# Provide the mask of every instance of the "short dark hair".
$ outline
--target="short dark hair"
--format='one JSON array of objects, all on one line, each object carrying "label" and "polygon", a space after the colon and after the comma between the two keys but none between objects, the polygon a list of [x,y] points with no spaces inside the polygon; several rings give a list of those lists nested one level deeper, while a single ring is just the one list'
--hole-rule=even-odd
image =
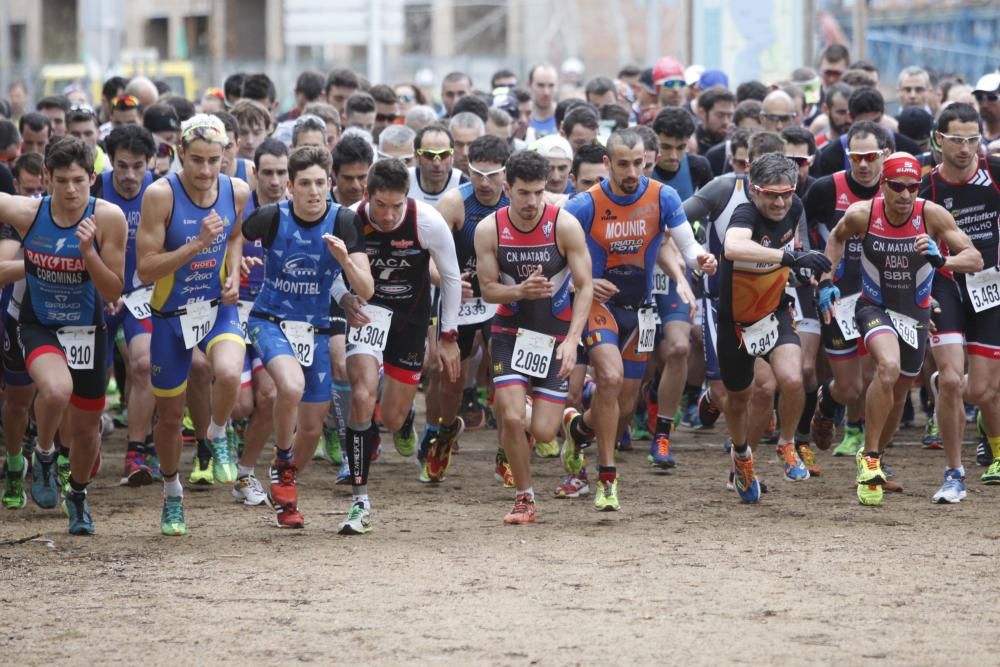
[{"label": "short dark hair", "polygon": [[394,104],[398,103],[398,98],[394,91],[390,86],[383,84],[378,84],[369,89],[368,94],[374,99],[376,103],[387,104]]},{"label": "short dark hair", "polygon": [[829,87],[824,93],[823,102],[828,107],[832,106],[834,97],[841,96],[845,98],[845,100],[849,100],[854,90],[849,84],[839,81]]},{"label": "short dark hair", "polygon": [[110,101],[121,92],[120,91],[126,88],[127,84],[127,80],[120,76],[112,76],[105,81],[102,86],[102,97]]},{"label": "short dark hair", "polygon": [[517,77],[515,73],[509,69],[504,68],[496,71],[491,78],[491,89],[496,88],[497,86],[497,80],[503,78],[510,78],[512,77],[516,79]]},{"label": "short dark hair", "polygon": [[140,126],[131,124],[117,127],[113,129],[105,140],[105,147],[108,157],[113,161],[115,157],[115,153],[120,150],[125,150],[136,155],[144,156],[148,161],[156,152],[157,144],[150,131]]},{"label": "short dark hair", "polygon": [[82,140],[72,136],[64,135],[47,144],[45,156],[45,166],[49,173],[53,173],[57,169],[66,168],[75,164],[81,166],[89,175],[94,173],[95,152],[91,146]]},{"label": "short dark hair", "polygon": [[612,80],[606,77],[600,76],[591,79],[587,82],[584,91],[589,100],[589,95],[594,95],[598,96],[605,95],[609,92],[615,92],[617,95],[617,90]]},{"label": "short dark hair", "polygon": [[829,62],[849,62],[850,58],[848,49],[843,44],[830,44],[821,51],[819,61],[825,60]]},{"label": "short dark hair", "polygon": [[749,80],[739,84],[736,89],[736,96],[737,102],[741,102],[750,99],[756,100],[762,102],[771,90],[764,84],[757,80]]},{"label": "short dark hair", "polygon": [[748,158],[752,161],[763,155],[771,153],[783,153],[784,149],[784,140],[780,135],[774,132],[766,131],[758,131],[751,135],[748,142]]},{"label": "short dark hair", "polygon": [[160,78],[156,78],[152,82],[157,90],[159,96],[162,97],[173,92],[171,87],[169,83],[165,80]]},{"label": "short dark hair", "polygon": [[758,119],[762,111],[762,103],[756,99],[744,99],[737,104],[734,112],[733,125],[738,127],[741,122],[748,118]]},{"label": "short dark hair", "polygon": [[197,111],[195,105],[188,99],[180,95],[175,94],[172,94],[159,98],[158,103],[166,104],[174,108],[178,118],[179,122],[183,123],[195,115]]},{"label": "short dark hair", "polygon": [[805,144],[807,147],[807,153],[811,156],[816,153],[817,149],[814,135],[806,128],[802,126],[793,125],[784,128],[781,132],[782,138],[789,144],[801,145]]},{"label": "short dark hair", "polygon": [[615,132],[619,129],[629,129],[638,133],[642,139],[644,146],[644,150],[658,152],[659,146],[659,140],[655,131],[648,125],[637,125],[637,126],[625,128],[616,128]]},{"label": "short dark hair", "polygon": [[20,178],[21,173],[25,172],[37,176],[41,176],[44,168],[44,162],[42,157],[36,153],[26,153],[19,156],[13,164],[12,169],[13,176],[16,180]]},{"label": "short dark hair", "polygon": [[516,100],[518,104],[519,104],[531,101],[532,96],[529,90],[520,87],[516,87],[509,92]]},{"label": "short dark hair", "polygon": [[461,97],[456,101],[452,108],[451,117],[454,117],[461,113],[467,112],[476,115],[485,123],[488,117],[489,108],[489,104],[476,94],[472,93]]},{"label": "short dark hair", "polygon": [[637,77],[641,75],[642,71],[638,66],[634,65],[626,65],[619,70],[617,76],[619,79],[626,78]]},{"label": "short dark hair", "polygon": [[860,69],[858,70],[848,70],[841,76],[840,81],[855,88],[871,88],[875,86],[875,80],[871,73]]},{"label": "short dark hair", "polygon": [[600,106],[600,119],[606,121],[612,121],[614,125],[611,130],[618,130],[628,127],[630,119],[630,115],[628,111],[619,104],[615,103],[609,103]]},{"label": "short dark hair", "polygon": [[333,165],[333,172],[336,176],[342,167],[352,164],[364,164],[369,167],[374,161],[374,152],[370,143],[360,136],[350,134],[342,137],[335,145],[332,151]]},{"label": "short dark hair", "polygon": [[377,191],[385,191],[405,193],[409,193],[409,170],[401,160],[394,158],[385,158],[375,162],[369,170],[367,184],[369,197]]},{"label": "short dark hair", "polygon": [[698,107],[707,113],[711,111],[717,103],[731,102],[735,107],[738,98],[729,90],[722,86],[713,86],[700,94],[697,99]]},{"label": "short dark hair", "polygon": [[869,121],[860,121],[853,124],[850,129],[847,136],[847,146],[849,147],[851,140],[855,137],[871,136],[875,138],[879,149],[883,149],[887,148],[894,149],[894,143],[890,133],[879,124]]},{"label": "short dark hair", "polygon": [[937,120],[936,128],[937,132],[948,133],[949,124],[953,121],[964,122],[980,122],[980,118],[979,114],[971,104],[955,102],[941,110]]},{"label": "short dark hair", "polygon": [[414,141],[414,146],[415,150],[419,150],[422,146],[423,137],[429,133],[442,133],[446,135],[449,141],[450,147],[454,148],[454,140],[452,135],[448,128],[441,124],[437,123],[433,123],[417,131]]},{"label": "short dark hair", "polygon": [[224,128],[227,133],[232,132],[235,138],[239,140],[239,123],[233,114],[227,111],[218,111],[211,114],[223,121]]},{"label": "short dark hair", "polygon": [[21,137],[16,125],[10,120],[5,118],[0,120],[0,149],[10,146],[19,146],[21,141]]},{"label": "short dark hair", "polygon": [[486,162],[504,165],[510,157],[511,151],[508,142],[493,135],[486,134],[475,139],[469,146],[469,151],[468,156],[469,162]]},{"label": "short dark hair", "polygon": [[51,130],[52,132],[51,121],[47,116],[39,111],[25,113],[18,121],[18,129],[23,137],[25,127],[29,127],[32,131],[39,132],[47,128],[51,137]]},{"label": "short dark hair", "polygon": [[570,172],[575,178],[578,174],[582,164],[599,164],[603,163],[603,158],[607,156],[607,151],[602,145],[594,143],[582,146],[574,152],[574,156]]},{"label": "short dark hair", "polygon": [[360,86],[360,82],[357,74],[351,70],[346,68],[337,68],[328,73],[325,86],[325,90],[328,94],[331,87],[342,87],[357,90]]},{"label": "short dark hair", "polygon": [[566,114],[576,106],[587,104],[585,101],[579,98],[567,98],[558,102],[555,108],[554,117],[557,127],[561,127]]},{"label": "short dark hair", "polygon": [[223,87],[224,95],[227,101],[233,99],[239,99],[242,95],[243,84],[247,74],[242,72],[238,72],[226,77]]},{"label": "short dark hair", "polygon": [[319,72],[312,70],[308,70],[299,74],[296,83],[294,92],[303,95],[307,102],[316,101],[324,91],[325,77]]},{"label": "short dark hair", "polygon": [[863,59],[859,59],[849,64],[848,69],[853,70],[861,70],[866,72],[878,74],[879,70],[874,64],[869,61]]},{"label": "short dark hair", "polygon": [[753,134],[751,130],[743,129],[737,129],[731,136],[729,140],[730,153],[735,155],[735,151],[740,148],[747,148],[749,151],[749,142],[750,138]]},{"label": "short dark hair", "polygon": [[[277,157],[289,156],[289,148],[285,143],[270,136],[260,144],[255,151],[253,162],[255,167],[259,169],[262,155],[271,155]],[[324,168],[329,172],[332,165]]]},{"label": "short dark hair", "polygon": [[681,107],[664,107],[657,115],[652,124],[653,131],[658,135],[663,135],[674,138],[688,139],[695,131],[694,121],[690,113]]},{"label": "short dark hair", "polygon": [[883,114],[885,109],[883,96],[877,89],[864,87],[856,89],[851,95],[848,101],[848,108],[852,117],[856,118],[860,115],[868,113],[874,113]]},{"label": "short dark hair", "polygon": [[276,100],[277,96],[275,85],[271,79],[267,74],[261,72],[247,75],[243,82],[241,97],[250,99],[255,101],[265,99],[272,103]]},{"label": "short dark hair", "polygon": [[[316,146],[303,146],[293,150],[288,156],[288,175],[290,181],[294,181],[298,173],[313,166],[320,166],[329,177],[332,166],[332,160],[330,152],[324,147]],[[255,153],[255,163],[258,161],[259,157]],[[274,140],[278,143],[282,142]]]},{"label": "short dark hair", "polygon": [[347,99],[345,109],[346,114],[357,113],[372,113],[376,111],[375,102],[374,98],[369,94],[365,92],[355,92]]},{"label": "short dark hair", "polygon": [[549,161],[536,151],[528,150],[523,150],[512,155],[506,162],[506,182],[512,187],[517,180],[528,182],[547,181],[550,169]]},{"label": "short dark hair", "polygon": [[442,85],[446,82],[454,82],[463,80],[467,80],[471,88],[472,84],[472,81],[470,76],[463,72],[457,71],[453,71],[445,75],[445,76],[442,80]]},{"label": "short dark hair", "polygon": [[569,136],[574,128],[579,125],[596,132],[600,128],[598,114],[595,108],[588,104],[586,105],[579,105],[570,110],[566,115],[562,124],[562,129],[566,136]]},{"label": "short dark hair", "polygon": [[71,105],[69,99],[63,95],[53,95],[44,97],[37,102],[36,106],[36,110],[40,112],[46,109],[57,108],[62,109],[64,113],[68,113]]},{"label": "short dark hair", "polygon": [[616,131],[611,134],[606,143],[606,147],[610,156],[611,151],[615,146],[620,145],[631,148],[638,144],[642,144],[644,151],[646,145],[645,141],[640,133],[630,127],[626,129]]}]

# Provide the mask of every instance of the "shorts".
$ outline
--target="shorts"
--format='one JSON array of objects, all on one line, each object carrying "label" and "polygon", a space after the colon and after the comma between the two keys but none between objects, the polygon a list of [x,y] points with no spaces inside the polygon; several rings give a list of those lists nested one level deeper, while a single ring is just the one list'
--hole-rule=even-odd
[{"label": "shorts", "polygon": [[[331,399],[332,375],[330,371],[329,336],[325,334],[314,334],[314,344],[313,363],[309,366],[302,366],[305,382],[305,387],[301,402],[308,403],[324,403]],[[270,321],[252,316],[248,319],[247,326],[251,342],[259,357],[259,361],[265,366],[276,357],[281,356],[295,357],[292,347],[281,330],[280,325]]]},{"label": "shorts", "polygon": [[330,318],[331,336],[346,335],[347,327],[346,315],[343,309],[331,298],[329,313]]},{"label": "shorts", "polygon": [[931,346],[965,343],[968,354],[996,360],[1000,360],[1000,307],[995,307],[976,313],[964,284],[944,278],[939,275],[932,285],[932,297],[938,302],[941,313],[933,318],[938,332],[931,339]]},{"label": "shorts", "polygon": [[5,312],[4,323],[2,356],[4,371],[4,380],[7,385],[18,386],[27,386],[34,383],[27,371],[24,359],[21,340],[19,335],[18,320]]},{"label": "shorts", "polygon": [[349,335],[347,340],[345,359],[357,354],[365,354],[376,358],[383,368],[385,376],[407,385],[418,385],[421,378],[427,339],[424,322],[409,322],[402,318],[393,317],[387,337],[385,351],[380,351],[375,347],[362,343],[351,343]]},{"label": "shorts", "polygon": [[[107,346],[108,332],[105,326],[95,325],[96,329],[94,338],[93,365],[92,369],[69,369],[73,385],[70,404],[81,410],[95,412],[103,411],[105,404],[105,389],[107,382]],[[33,362],[41,356],[48,354],[58,354],[65,362],[66,356],[56,334],[56,328],[52,328],[36,323],[21,323],[17,331],[21,345],[21,352],[25,361],[25,368],[29,370]]]},{"label": "shorts", "polygon": [[701,298],[701,306],[699,310],[702,314],[702,327],[705,364],[705,376],[707,381],[716,381],[721,380],[721,376],[717,351],[718,329],[718,298],[706,297]]},{"label": "shorts", "polygon": [[466,325],[460,325],[457,327],[458,333],[458,343],[461,355],[461,360],[464,361],[471,356],[474,345],[476,332],[482,332],[483,345],[489,343],[491,332],[491,320],[487,320],[481,323]]},{"label": "shorts", "polygon": [[520,385],[531,388],[531,398],[559,404],[565,404],[568,391],[568,380],[558,378],[560,366],[555,357],[556,349],[552,350],[548,373],[544,379],[525,375],[511,368],[517,334],[505,332],[493,334],[491,342],[491,356],[494,387],[498,390],[511,385]]},{"label": "shorts", "polygon": [[[831,317],[830,323],[820,323],[822,343],[829,361],[836,362],[852,359],[863,353],[864,348],[860,337],[852,340],[846,340],[836,319]],[[854,295],[842,295],[843,298]]]},{"label": "shorts", "polygon": [[[154,395],[161,397],[171,397],[180,395],[185,391],[192,362],[193,350],[185,347],[178,316],[161,317],[154,314],[152,318],[151,361],[151,381]],[[221,340],[230,340],[246,347],[236,305],[219,304],[215,323],[210,331],[196,346],[207,355],[214,344]]]},{"label": "shorts", "polygon": [[152,334],[152,318],[148,317],[143,320],[137,320],[127,306],[123,306],[116,315],[105,314],[105,323],[108,329],[108,335],[109,359],[113,358],[114,345],[116,336],[119,328],[123,329],[126,346],[138,335]]},{"label": "shorts", "polygon": [[655,300],[660,320],[662,324],[675,321],[680,321],[689,322],[691,306],[683,302],[678,293],[676,283],[671,279],[667,294],[655,294]]},{"label": "shorts", "polygon": [[[751,385],[754,379],[754,366],[756,358],[747,352],[737,331],[737,326],[732,321],[720,321],[718,329],[717,353],[721,378],[728,391],[742,391]],[[790,344],[799,345],[800,341],[796,332],[791,311],[787,304],[790,300],[783,302],[775,312],[778,320],[778,338],[771,351],[782,345]],[[762,357],[767,361],[770,356],[769,352]]]},{"label": "shorts", "polygon": [[244,358],[243,369],[241,373],[241,387],[248,387],[252,385],[253,374],[264,368],[263,363],[253,346],[248,344],[246,350]]},{"label": "shorts", "polygon": [[937,302],[940,312],[931,316],[936,328],[937,333],[928,337],[931,348],[945,345],[965,345],[966,339],[966,315],[961,290],[956,281],[947,278],[938,273],[932,284],[932,299]]},{"label": "shorts", "polygon": [[798,310],[797,315],[801,313],[801,318],[795,320],[796,330],[799,334],[810,334],[821,336],[821,325],[816,301],[814,288],[811,286],[801,286],[788,289],[794,293],[794,297]]},{"label": "shorts", "polygon": [[885,308],[874,304],[863,299],[858,299],[855,314],[858,328],[866,345],[873,337],[883,334],[891,334],[897,338],[900,354],[900,375],[905,378],[912,379],[919,376],[926,354],[928,343],[928,325],[929,317],[925,317],[921,326],[917,329],[918,345],[916,349],[901,340]]},{"label": "shorts", "polygon": [[627,309],[610,304],[600,304],[595,301],[592,305],[583,338],[588,351],[599,345],[606,344],[615,345],[621,352],[625,379],[643,379],[649,352],[638,353],[637,348],[639,340],[638,314],[636,310]]}]

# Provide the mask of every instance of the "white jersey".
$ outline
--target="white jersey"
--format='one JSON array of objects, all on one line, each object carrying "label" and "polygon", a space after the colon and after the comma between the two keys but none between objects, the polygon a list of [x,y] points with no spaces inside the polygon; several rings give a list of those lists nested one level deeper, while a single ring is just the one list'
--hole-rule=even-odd
[{"label": "white jersey", "polygon": [[409,179],[410,183],[409,196],[417,201],[436,206],[446,192],[456,188],[460,185],[463,174],[459,170],[452,168],[450,176],[445,186],[440,192],[434,193],[429,193],[423,190],[420,184],[418,167],[409,167]]}]

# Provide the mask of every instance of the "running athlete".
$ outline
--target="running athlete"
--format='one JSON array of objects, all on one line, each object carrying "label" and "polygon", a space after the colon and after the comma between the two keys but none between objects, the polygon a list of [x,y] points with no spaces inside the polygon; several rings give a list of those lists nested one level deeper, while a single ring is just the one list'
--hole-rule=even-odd
[{"label": "running athlete", "polygon": [[207,434],[212,450],[214,479],[222,483],[232,483],[237,476],[226,433],[226,424],[238,396],[245,346],[236,306],[242,253],[241,216],[250,194],[245,182],[220,174],[222,154],[228,140],[221,119],[200,113],[183,123],[179,153],[185,165],[181,171],[151,185],[145,193],[137,242],[137,267],[140,281],[155,284],[150,303],[152,312],[151,375],[158,417],[153,435],[164,481],[164,498],[160,531],[165,535],[187,534],[179,472],[181,427],[193,350],[196,346],[207,356],[214,378],[211,388],[211,416]]},{"label": "running athlete", "polygon": [[[385,378],[381,398],[381,417],[388,431],[398,432],[407,418],[420,380],[424,357],[425,335],[431,308],[429,263],[433,260],[441,276],[441,330],[438,348],[443,371],[454,381],[459,375],[460,353],[458,346],[457,316],[461,299],[460,273],[449,228],[435,208],[407,197],[409,178],[405,165],[395,158],[377,161],[370,170],[366,198],[355,207],[364,227],[366,250],[374,279],[374,295],[369,302],[356,294],[346,294],[342,280],[338,280],[333,294],[346,313],[350,329],[347,336],[347,369],[353,393],[347,447],[353,490],[352,508],[339,527],[340,534],[359,534],[371,531],[370,503],[367,491],[367,480],[375,434],[370,429],[379,377],[379,366],[383,366]],[[447,456],[428,452],[428,463],[447,465]],[[440,478],[434,468],[428,474]]]},{"label": "running athlete", "polygon": [[[1000,275],[998,265],[1000,247],[1000,158],[979,155],[980,118],[974,107],[961,102],[947,106],[938,117],[935,139],[941,150],[941,163],[923,179],[921,196],[946,208],[962,231],[969,237],[982,258],[984,270],[973,275],[954,275],[942,268],[934,284],[933,297],[940,306],[940,314],[935,316],[936,332],[931,338],[931,350],[939,372],[931,386],[937,385],[937,416],[947,461],[944,486],[933,498],[939,502],[957,502],[965,492],[958,480],[965,475],[960,456],[964,422],[963,399],[979,406],[993,460],[980,479],[987,484],[1000,484],[1000,364]],[[966,365],[963,344],[968,357],[968,377],[964,378]]]},{"label": "running athlete", "polygon": [[248,158],[240,157],[242,145],[240,138],[240,125],[235,116],[227,111],[221,111],[211,114],[223,121],[226,131],[228,142],[224,151],[221,173],[242,180],[248,184],[252,190],[256,188],[256,173],[254,169],[254,161]]},{"label": "running athlete", "polygon": [[[555,440],[567,394],[567,379],[575,364],[577,349],[592,299],[590,259],[581,225],[570,214],[543,201],[549,168],[548,160],[533,151],[524,151],[507,160],[504,189],[511,203],[485,218],[475,229],[476,270],[484,300],[500,305],[492,324],[491,354],[500,443],[510,463],[516,490],[514,507],[504,518],[504,524],[526,524],[537,519],[526,430],[539,441]],[[530,387],[532,405],[530,420],[526,416],[525,402]],[[471,168],[475,175],[478,162],[472,157]],[[570,281],[575,294],[570,300]],[[477,155],[475,142],[470,155]]]},{"label": "running athlete", "polygon": [[[921,166],[911,154],[898,152],[886,157],[882,170],[882,196],[852,205],[833,231],[826,246],[826,254],[832,265],[839,265],[846,244],[854,235],[862,238],[862,291],[855,310],[856,325],[877,369],[867,389],[865,406],[866,424],[864,449],[857,452],[857,497],[863,505],[881,505],[886,477],[880,461],[881,454],[899,423],[904,403],[913,379],[919,376],[926,352],[933,278],[936,269],[967,273],[982,270],[983,258],[946,209],[916,196],[920,188]],[[820,301],[829,305],[824,312],[824,320],[831,316],[832,305],[838,301],[838,289],[826,278],[820,284]],[[952,478],[965,483],[959,468]],[[941,246],[948,247],[949,256],[942,256]]]},{"label": "running athlete", "polygon": [[[478,223],[510,203],[504,184],[505,165],[511,154],[507,142],[489,134],[474,140],[469,147],[469,169],[472,181],[444,194],[437,208],[453,233],[462,281],[463,297],[458,316],[458,342],[462,361],[469,359],[474,350],[477,334],[481,336],[483,346],[489,341],[490,325],[497,308],[483,298],[476,275],[477,257],[474,241]],[[438,373],[431,374],[426,394],[436,394],[438,399],[428,406],[427,429],[432,435],[421,448],[421,460],[425,460],[427,452],[433,450],[444,459],[437,462],[423,464],[420,475],[421,481],[441,481],[430,477],[432,467],[436,476],[444,476],[452,447],[464,428],[464,422],[458,414],[466,379],[464,370],[454,382]],[[405,457],[413,454],[413,445],[397,440],[396,449]]]},{"label": "running athlete", "polygon": [[469,180],[457,169],[453,168],[455,150],[453,137],[448,129],[442,125],[432,124],[418,131],[414,142],[418,165],[409,169],[410,192],[413,199],[435,206],[446,192],[457,187]]},{"label": "running athlete", "polygon": [[656,325],[650,296],[655,265],[663,238],[673,237],[690,268],[698,268],[710,274],[716,270],[715,259],[697,244],[676,191],[641,175],[645,160],[643,139],[635,130],[615,131],[607,140],[609,179],[568,201],[565,210],[582,222],[593,263],[594,297],[584,340],[597,385],[591,407],[582,415],[570,407],[564,415],[564,429],[567,434],[571,474],[584,466],[581,447],[596,436],[599,449],[599,485],[594,507],[602,512],[619,510],[617,471],[614,464],[614,446],[625,425],[620,423],[620,414],[630,415],[636,400],[648,353],[652,351]]},{"label": "running athlete", "polygon": [[[861,267],[862,241],[858,236],[847,241],[842,261],[834,272],[833,280],[840,294],[840,302],[831,318],[824,318],[821,328],[824,347],[832,375],[819,392],[810,429],[813,440],[820,450],[830,449],[834,433],[834,420],[839,406],[846,406],[846,423],[842,442],[833,451],[833,456],[854,456],[864,443],[864,391],[871,374],[870,364],[862,364],[858,330],[854,322],[854,306],[861,293],[862,271]],[[819,248],[823,248],[831,232],[852,204],[872,199],[879,193],[883,161],[890,151],[890,136],[884,128],[868,120],[853,125],[847,136],[848,156],[852,163],[852,171],[841,171],[818,179],[803,200],[810,236]],[[821,303],[822,310],[829,310],[830,304]]]},{"label": "running athlete", "polygon": [[374,291],[358,215],[327,199],[332,159],[325,147],[309,146],[294,150],[288,159],[290,201],[261,208],[245,221],[242,232],[248,242],[261,241],[265,250],[265,278],[251,310],[247,324],[249,337],[278,390],[273,412],[277,447],[271,470],[271,486],[268,501],[276,513],[276,524],[283,528],[302,528],[305,522],[298,508],[297,473],[309,460],[322,433],[323,420],[330,405],[331,383],[328,336],[330,332],[329,297],[333,281],[342,270],[360,298],[370,299]]},{"label": "running athlete", "polygon": [[757,503],[760,495],[760,485],[754,473],[751,443],[757,443],[763,433],[753,430],[759,423],[750,420],[748,411],[753,383],[762,376],[773,378],[768,384],[776,384],[779,393],[778,416],[780,428],[777,450],[784,464],[784,477],[791,482],[807,479],[810,475],[794,446],[794,431],[804,403],[801,349],[793,321],[794,298],[785,291],[791,274],[801,283],[813,285],[817,277],[830,269],[830,262],[821,252],[796,249],[796,233],[803,215],[803,208],[795,193],[798,169],[795,163],[782,154],[770,153],[754,160],[750,167],[748,185],[750,202],[742,204],[734,211],[725,234],[718,309],[718,338],[716,347],[722,380],[726,390],[725,411],[733,443],[732,454],[735,489],[743,503]]},{"label": "running athlete", "polygon": [[26,286],[19,316],[18,336],[27,370],[37,389],[35,408],[38,432],[32,474],[32,497],[43,508],[56,507],[59,493],[54,437],[62,422],[61,443],[69,449],[70,473],[63,506],[69,518],[69,533],[84,536],[95,533],[86,492],[100,445],[100,420],[105,400],[107,337],[103,316],[104,303],[116,300],[122,292],[127,227],[123,213],[116,206],[89,196],[95,178],[93,149],[79,139],[65,136],[50,144],[46,153],[46,170],[51,194],[39,200],[0,194],[0,218],[13,227],[23,240]]}]

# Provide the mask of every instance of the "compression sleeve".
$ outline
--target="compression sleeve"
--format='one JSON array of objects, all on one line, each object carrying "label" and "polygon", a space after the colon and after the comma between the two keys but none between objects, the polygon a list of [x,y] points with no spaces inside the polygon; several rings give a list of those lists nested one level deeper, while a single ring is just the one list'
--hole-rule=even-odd
[{"label": "compression sleeve", "polygon": [[343,272],[340,272],[335,279],[330,290],[331,297],[335,303],[339,305],[342,298],[351,291],[347,287]]},{"label": "compression sleeve", "polygon": [[276,204],[272,204],[257,209],[243,222],[241,231],[245,240],[250,242],[261,240],[264,247],[270,247],[277,230],[280,214]]},{"label": "compression sleeve", "polygon": [[716,219],[725,208],[733,191],[733,177],[724,175],[715,178],[684,202],[684,212],[688,220],[696,220],[704,223]]},{"label": "compression sleeve", "polygon": [[664,231],[668,231],[680,250],[689,268],[698,269],[698,256],[704,253],[704,249],[696,240],[691,226],[685,214],[685,207],[681,202],[678,194],[672,187],[662,187],[660,193],[661,225]]},{"label": "compression sleeve", "polygon": [[461,301],[461,280],[455,246],[451,230],[439,212],[433,207],[422,202],[416,202],[417,208],[416,212],[418,236],[421,247],[428,250],[440,274],[441,286],[441,331],[456,330],[459,309]]}]

